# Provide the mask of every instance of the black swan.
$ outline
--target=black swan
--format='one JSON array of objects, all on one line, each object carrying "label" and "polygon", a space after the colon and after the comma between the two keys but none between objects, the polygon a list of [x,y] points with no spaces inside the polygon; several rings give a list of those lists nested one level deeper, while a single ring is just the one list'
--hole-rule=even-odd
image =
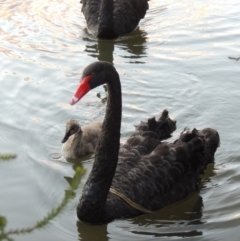
[{"label": "black swan", "polygon": [[148,8],[148,0],[82,0],[82,11],[85,17],[89,30],[93,32],[98,38],[109,39],[117,38],[118,36],[129,33],[135,29],[138,25],[140,20],[144,17]]},{"label": "black swan", "polygon": [[96,62],[87,66],[83,72],[79,87],[76,91],[75,95],[71,98],[70,103],[72,105],[79,101],[88,91],[106,82],[108,90],[108,97],[105,117],[102,126],[102,131],[95,152],[95,160],[93,164],[92,170],[84,187],[77,209],[77,215],[79,219],[87,223],[96,224],[109,222],[115,219],[130,217],[154,211],[187,197],[197,188],[200,181],[200,176],[206,168],[207,164],[213,161],[215,151],[219,145],[220,138],[217,132],[211,128],[207,128],[200,131],[196,129],[191,130],[185,129],[174,143],[161,142],[161,139],[170,135],[171,131],[175,130],[175,124],[168,116],[166,109],[158,121],[153,118],[138,126],[136,132],[120,150],[120,135],[122,106],[121,87],[119,76],[113,65],[107,62]]},{"label": "black swan", "polygon": [[65,134],[62,140],[62,143],[64,143],[62,147],[62,152],[65,158],[68,159],[74,159],[82,157],[86,155],[94,152],[97,142],[99,138],[102,127],[102,123],[98,121],[89,124],[82,127],[81,126],[76,120],[71,119],[66,122],[66,129]]}]

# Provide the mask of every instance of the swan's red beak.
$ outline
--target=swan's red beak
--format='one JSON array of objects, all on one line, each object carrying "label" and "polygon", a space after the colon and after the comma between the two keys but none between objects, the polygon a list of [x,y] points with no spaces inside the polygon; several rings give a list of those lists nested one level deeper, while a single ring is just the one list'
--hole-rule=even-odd
[{"label": "swan's red beak", "polygon": [[77,89],[74,95],[70,100],[70,105],[74,105],[75,104],[91,89],[89,83],[90,78],[91,80],[91,75],[89,76],[87,76],[83,78],[80,82],[80,84]]}]

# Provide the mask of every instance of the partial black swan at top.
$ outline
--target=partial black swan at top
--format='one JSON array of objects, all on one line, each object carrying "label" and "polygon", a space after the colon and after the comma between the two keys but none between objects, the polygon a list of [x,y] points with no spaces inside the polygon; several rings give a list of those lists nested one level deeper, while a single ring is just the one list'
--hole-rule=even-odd
[{"label": "partial black swan at top", "polygon": [[93,32],[98,38],[111,39],[115,38],[121,35],[129,33],[135,29],[138,25],[140,20],[144,17],[148,8],[148,0],[81,0],[82,6],[82,11],[86,19],[89,30]]},{"label": "partial black swan at top", "polygon": [[84,187],[77,209],[77,215],[79,219],[85,222],[94,224],[108,222],[118,218],[130,217],[142,214],[146,211],[128,203],[126,199],[131,201],[149,211],[157,210],[182,199],[191,194],[197,187],[200,181],[200,176],[205,169],[208,163],[212,161],[220,140],[217,131],[207,128],[200,131],[195,129],[191,130],[185,129],[174,143],[161,142],[161,140],[169,136],[175,129],[175,122],[170,119],[166,110],[164,111],[159,119],[152,118],[136,127],[136,131],[128,140],[124,145],[120,147],[120,135],[122,106],[121,87],[119,76],[113,65],[107,62],[96,62],[87,66],[83,72],[79,87],[70,102],[71,105],[75,104],[90,90],[105,83],[107,84],[108,92],[108,97],[105,117],[102,126],[102,131],[95,152],[95,160],[93,164],[92,170]]}]

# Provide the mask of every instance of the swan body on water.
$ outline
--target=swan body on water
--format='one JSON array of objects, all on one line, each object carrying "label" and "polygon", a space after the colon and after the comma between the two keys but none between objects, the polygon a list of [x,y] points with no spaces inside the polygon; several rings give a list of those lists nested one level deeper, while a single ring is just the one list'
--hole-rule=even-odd
[{"label": "swan body on water", "polygon": [[108,95],[105,117],[102,126],[102,130],[95,151],[95,158],[92,169],[82,192],[77,209],[77,215],[79,219],[87,223],[96,224],[109,222],[115,219],[131,217],[160,209],[168,205],[181,200],[185,198],[195,191],[201,180],[201,175],[204,171],[209,163],[213,161],[216,150],[219,145],[220,139],[217,131],[211,128],[206,128],[201,130],[193,129],[184,129],[177,140],[172,143],[162,142],[162,140],[170,136],[176,128],[175,122],[169,118],[167,110],[163,111],[159,119],[151,118],[137,126],[135,132],[130,137],[124,145],[120,147],[120,137],[122,106],[122,96],[120,79],[118,73],[111,63],[98,61],[89,65],[84,70],[80,82],[80,84],[70,102],[71,106],[79,101],[87,92],[96,87],[103,84],[107,83]]},{"label": "swan body on water", "polygon": [[98,38],[111,39],[116,38],[119,36],[129,33],[135,29],[138,25],[140,20],[144,17],[148,8],[148,0],[82,0],[82,11],[85,17],[87,23],[88,29],[94,33]]},{"label": "swan body on water", "polygon": [[68,159],[74,159],[79,158],[91,153],[94,153],[95,148],[101,132],[102,124],[101,122],[97,121],[85,126],[81,127],[79,123],[75,120],[71,119],[66,122],[66,130],[64,138],[62,140],[63,145],[62,148],[62,152],[65,158]]}]

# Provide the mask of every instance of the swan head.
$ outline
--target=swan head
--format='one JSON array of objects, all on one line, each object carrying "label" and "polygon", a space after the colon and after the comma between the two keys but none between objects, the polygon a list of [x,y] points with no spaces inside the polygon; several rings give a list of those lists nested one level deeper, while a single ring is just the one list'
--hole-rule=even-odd
[{"label": "swan head", "polygon": [[104,84],[111,80],[111,77],[117,73],[117,72],[112,64],[108,62],[104,61],[99,61],[91,64],[86,67],[83,72],[82,76],[80,80],[80,83],[74,95],[71,99],[70,101],[70,105],[74,105],[76,103],[85,95],[92,89]]},{"label": "swan head", "polygon": [[69,137],[77,133],[82,134],[81,126],[80,125],[76,120],[71,119],[66,122],[66,129],[65,134],[61,142],[64,143],[68,140]]}]

